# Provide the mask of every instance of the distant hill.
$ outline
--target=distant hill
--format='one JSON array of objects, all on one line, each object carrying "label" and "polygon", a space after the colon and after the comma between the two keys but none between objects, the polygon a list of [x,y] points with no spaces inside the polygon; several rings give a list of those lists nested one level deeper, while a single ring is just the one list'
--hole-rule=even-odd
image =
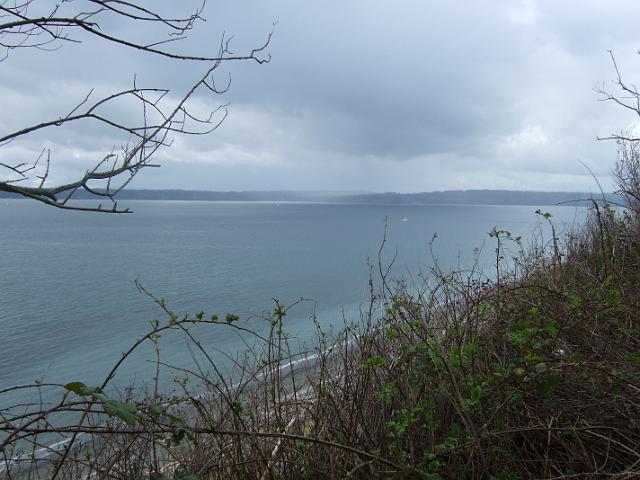
[{"label": "distant hill", "polygon": [[[562,204],[575,205],[584,205],[589,203],[591,198],[601,200],[603,196],[582,192],[552,192],[496,190],[456,190],[414,193],[382,193],[303,191],[212,191],[127,189],[117,195],[118,200],[157,200],[208,201],[266,201],[331,202],[365,204],[423,204],[486,205],[523,205],[546,206]],[[84,191],[78,191],[76,199],[96,199],[92,195]],[[623,203],[617,195],[608,193],[606,197],[608,201]],[[20,198],[13,194],[0,191],[0,198]]]},{"label": "distant hill", "polygon": [[[480,205],[529,205],[546,206],[562,204],[577,205],[590,203],[592,198],[602,200],[602,194],[595,195],[583,192],[551,192],[529,191],[491,190],[451,190],[447,191],[412,193],[405,194],[399,193],[380,193],[351,195],[343,197],[344,201],[359,203],[410,204],[457,204]],[[609,193],[604,195],[608,201],[623,203],[619,196]]]},{"label": "distant hill", "polygon": [[[126,189],[117,194],[117,200],[171,200],[194,201],[300,201],[314,202],[335,201],[336,198],[340,198],[363,194],[363,192],[351,192],[347,191],[339,192],[311,191],[215,191],[181,190],[176,189],[166,190]],[[95,199],[96,197],[85,191],[78,191],[73,198],[80,199]],[[0,192],[0,198],[19,198],[15,194]]]}]

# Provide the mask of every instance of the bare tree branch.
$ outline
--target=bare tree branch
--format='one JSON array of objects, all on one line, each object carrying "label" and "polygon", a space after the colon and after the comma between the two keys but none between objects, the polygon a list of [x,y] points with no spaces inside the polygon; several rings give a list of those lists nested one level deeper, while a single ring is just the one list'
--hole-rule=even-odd
[{"label": "bare tree branch", "polygon": [[[599,140],[615,140],[618,145],[618,157],[615,168],[614,173],[619,188],[616,193],[624,197],[628,205],[632,207],[632,211],[637,212],[640,204],[640,197],[638,193],[640,189],[640,139],[634,131],[622,131],[618,133],[613,133],[604,137],[598,137]],[[619,92],[615,94],[608,91],[603,87],[595,89],[601,96],[601,101],[610,101],[632,112],[634,116],[640,118],[640,92],[636,86],[628,84],[623,78],[613,52],[608,51],[616,74],[615,82]]]},{"label": "bare tree branch", "polygon": [[[115,145],[101,156],[79,178],[61,183],[50,182],[56,153],[45,145],[33,161],[18,160],[14,162],[5,159],[0,162],[0,191],[13,193],[57,208],[115,213],[128,213],[129,209],[119,207],[114,197],[144,168],[160,166],[151,159],[161,148],[170,147],[174,135],[205,135],[217,129],[228,114],[226,103],[204,114],[195,112],[190,101],[199,90],[217,95],[227,92],[231,81],[230,76],[221,88],[217,86],[213,74],[224,61],[253,61],[259,64],[271,61],[267,51],[273,31],[268,34],[264,43],[245,54],[234,54],[230,48],[230,38],[223,37],[215,54],[207,56],[167,50],[166,46],[182,39],[202,19],[203,3],[192,13],[183,17],[167,16],[138,2],[119,0],[84,0],[80,2],[63,2],[52,7],[39,0],[0,0],[0,49],[4,49],[0,62],[8,57],[12,51],[23,48],[58,49],[66,42],[76,43],[82,41],[81,32],[105,41],[168,59],[206,63],[203,74],[178,96],[168,88],[138,86],[135,76],[132,88],[115,92],[92,101],[93,89],[65,115],[23,127],[8,133],[0,132],[0,149],[13,142],[32,138],[36,134],[45,134],[53,127],[65,127],[72,124],[94,122],[116,135],[126,135],[128,139],[122,148]],[[105,31],[101,26],[112,19],[162,27],[166,37],[147,43]],[[87,206],[70,203],[80,189],[108,201],[108,205]],[[124,120],[112,113],[115,107],[130,107],[137,104],[142,116],[137,122],[128,118]]]}]

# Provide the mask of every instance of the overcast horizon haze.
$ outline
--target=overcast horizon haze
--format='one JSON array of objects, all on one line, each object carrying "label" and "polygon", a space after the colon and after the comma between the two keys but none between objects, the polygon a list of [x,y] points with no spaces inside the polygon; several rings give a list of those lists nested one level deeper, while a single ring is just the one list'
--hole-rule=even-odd
[{"label": "overcast horizon haze", "polygon": [[[518,0],[491,3],[403,1],[295,2],[291,0],[233,2],[209,2],[202,15],[208,20],[197,24],[187,39],[171,47],[182,53],[215,54],[223,34],[233,37],[232,50],[240,55],[262,44],[271,30],[275,31],[268,49],[273,61],[262,66],[254,62],[224,63],[216,74],[222,84],[230,73],[232,80],[229,92],[219,96],[201,94],[193,99],[195,111],[205,112],[228,102],[229,115],[217,130],[206,136],[179,136],[155,158],[163,167],[144,169],[129,188],[229,191],[280,190],[411,192],[478,189],[587,192],[599,190],[590,169],[607,192],[614,189],[611,175],[616,159],[616,142],[596,139],[637,128],[637,117],[611,102],[602,102],[596,87],[618,94],[614,67],[608,51],[612,50],[624,79],[633,85],[640,77],[639,39],[636,20],[640,18],[640,5],[620,0],[597,2]],[[33,49],[14,51],[0,65],[0,135],[64,115],[94,88],[96,97],[131,86],[135,75],[138,86],[169,88],[177,99],[207,67],[150,56],[79,34],[82,44],[65,44],[52,53]],[[33,160],[44,147],[52,149],[51,181],[64,181],[78,176],[124,140],[94,123],[80,123],[22,138],[0,148],[0,161]],[[142,39],[148,32],[137,24],[105,24],[111,32]],[[189,14],[198,2],[181,2]],[[123,106],[122,117],[135,114]]]}]

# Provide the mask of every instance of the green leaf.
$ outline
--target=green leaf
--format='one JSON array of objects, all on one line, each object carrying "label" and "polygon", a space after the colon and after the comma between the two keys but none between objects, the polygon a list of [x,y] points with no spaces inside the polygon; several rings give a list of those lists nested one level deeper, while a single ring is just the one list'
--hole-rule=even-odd
[{"label": "green leaf", "polygon": [[542,373],[546,371],[547,369],[547,365],[543,362],[542,362],[535,365],[535,369],[537,373]]},{"label": "green leaf", "polygon": [[153,403],[149,404],[148,408],[150,415],[154,417],[158,417],[162,415],[162,410],[157,404]]},{"label": "green leaf", "polygon": [[379,355],[375,355],[366,359],[364,363],[361,366],[364,368],[369,368],[375,366],[385,366],[388,364],[387,360],[383,357]]},{"label": "green leaf", "polygon": [[583,298],[579,296],[575,295],[571,295],[570,297],[569,295],[569,308],[574,310],[579,308],[582,306],[583,302]]},{"label": "green leaf", "polygon": [[186,430],[183,428],[178,428],[172,435],[171,439],[174,444],[177,445],[183,440],[186,434]]},{"label": "green leaf", "polygon": [[116,417],[122,420],[128,425],[132,426],[136,423],[137,419],[136,415],[137,411],[137,406],[125,402],[121,402],[113,400],[108,400],[103,405],[103,409],[106,414],[112,417]]},{"label": "green leaf", "polygon": [[90,396],[101,392],[100,387],[94,387],[88,388],[84,383],[80,382],[70,382],[64,386],[65,389],[74,393],[80,396]]}]

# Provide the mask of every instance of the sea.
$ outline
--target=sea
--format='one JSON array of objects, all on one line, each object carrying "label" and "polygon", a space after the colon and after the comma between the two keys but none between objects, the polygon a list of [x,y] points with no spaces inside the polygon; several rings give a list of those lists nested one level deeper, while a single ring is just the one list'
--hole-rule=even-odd
[{"label": "sea", "polygon": [[[277,304],[292,306],[287,312],[285,327],[295,348],[303,349],[314,341],[317,325],[330,332],[357,321],[370,293],[369,278],[379,283],[380,265],[396,279],[403,279],[409,288],[423,288],[429,283],[434,266],[442,270],[474,268],[492,276],[496,242],[488,233],[496,228],[522,237],[524,244],[552,238],[549,223],[535,211],[540,208],[551,213],[558,236],[582,224],[587,210],[575,207],[426,205],[395,205],[259,202],[127,201],[134,213],[113,215],[59,210],[24,200],[1,200],[0,209],[0,390],[38,381],[63,384],[74,381],[98,386],[115,362],[156,320],[165,324],[168,319],[154,298],[177,314],[205,312],[205,316],[234,314],[240,318],[235,324],[263,333],[271,327],[267,318]],[[239,357],[252,341],[226,326],[197,330],[199,342],[221,369],[229,368],[230,358]],[[147,385],[155,370],[153,348],[149,345],[130,357],[118,371],[112,388]],[[198,356],[181,335],[167,335],[160,343],[164,363],[191,369]],[[16,390],[0,395],[0,408],[32,401],[29,390]],[[150,294],[141,293],[136,281]],[[170,375],[161,381],[172,383]]]}]

